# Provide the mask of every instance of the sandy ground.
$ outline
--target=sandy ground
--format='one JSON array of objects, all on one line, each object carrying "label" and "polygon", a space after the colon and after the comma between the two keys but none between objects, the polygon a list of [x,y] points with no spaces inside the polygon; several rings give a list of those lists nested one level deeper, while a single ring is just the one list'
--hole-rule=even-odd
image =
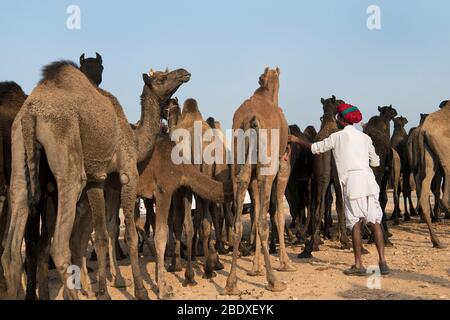
[{"label": "sandy ground", "polygon": [[[275,271],[276,276],[287,284],[287,290],[276,293],[265,290],[266,280],[265,276],[249,277],[246,272],[251,269],[252,257],[241,257],[238,261],[238,288],[242,291],[239,296],[221,296],[230,268],[231,254],[220,256],[225,269],[217,272],[217,276],[211,280],[203,279],[202,257],[194,263],[195,278],[199,285],[193,287],[183,287],[184,271],[175,273],[167,273],[167,282],[173,287],[174,299],[329,299],[450,299],[450,249],[433,249],[426,224],[420,222],[416,217],[410,222],[402,222],[400,226],[391,226],[393,248],[386,248],[386,256],[391,269],[391,275],[380,277],[379,282],[370,277],[348,277],[341,272],[353,264],[353,255],[351,250],[341,250],[337,242],[325,240],[320,252],[315,252],[313,259],[301,260],[296,257],[304,246],[288,246],[288,255],[297,269],[295,272],[286,273]],[[157,299],[155,279],[155,261],[146,250],[141,262],[146,287],[151,299]],[[450,245],[450,220],[446,220],[433,224],[442,242]],[[108,288],[112,299],[134,299],[132,286],[125,289]],[[58,299],[62,298],[60,283],[54,270],[50,272],[51,280],[51,297]],[[371,252],[363,257],[366,267],[377,264],[377,253],[374,245],[364,245]],[[121,262],[123,275],[131,280],[131,270],[127,259]],[[277,256],[272,255],[272,264],[276,269],[279,264]],[[96,268],[96,262],[89,262],[90,267]],[[392,211],[392,202],[389,203],[388,212]],[[246,229],[248,233],[248,215],[246,221]],[[377,284],[379,289],[369,289]],[[90,277],[94,278],[96,274],[92,273]]]}]

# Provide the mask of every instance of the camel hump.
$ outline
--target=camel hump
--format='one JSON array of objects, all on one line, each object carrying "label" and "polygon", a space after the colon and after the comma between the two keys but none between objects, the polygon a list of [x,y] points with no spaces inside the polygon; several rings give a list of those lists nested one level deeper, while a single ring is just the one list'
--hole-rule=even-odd
[{"label": "camel hump", "polygon": [[6,81],[4,82],[0,82],[0,104],[1,104],[5,101],[10,99],[10,97],[17,96],[22,96],[24,99],[26,96],[20,85],[13,81]]},{"label": "camel hump", "polygon": [[57,81],[63,71],[68,67],[73,67],[73,68],[78,70],[78,66],[73,62],[68,60],[59,60],[61,61],[56,61],[47,65],[43,67],[42,72],[42,77],[40,82],[49,81]]}]

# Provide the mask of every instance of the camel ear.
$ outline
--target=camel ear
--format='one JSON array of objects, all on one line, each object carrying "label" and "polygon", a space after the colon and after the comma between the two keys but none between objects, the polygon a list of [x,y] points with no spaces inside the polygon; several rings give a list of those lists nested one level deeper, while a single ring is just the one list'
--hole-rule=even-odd
[{"label": "camel ear", "polygon": [[323,116],[321,116],[320,119],[321,122],[323,122]]},{"label": "camel ear", "polygon": [[336,98],[333,94],[332,96],[332,99],[333,103],[336,102]]},{"label": "camel ear", "polygon": [[266,75],[269,70],[269,67],[266,67],[264,71],[264,75],[265,73]]},{"label": "camel ear", "polygon": [[325,103],[325,99],[323,98],[321,98],[321,103],[324,104]]},{"label": "camel ear", "polygon": [[143,76],[143,80],[146,85],[151,85],[151,79],[149,75],[145,73],[143,73],[142,76]]},{"label": "camel ear", "polygon": [[85,58],[85,54],[83,53],[80,57],[79,59],[80,65],[84,63]]},{"label": "camel ear", "polygon": [[174,99],[177,103],[178,105],[178,98],[176,97],[174,97]]},{"label": "camel ear", "polygon": [[390,104],[389,107],[390,108],[392,109],[392,104]]},{"label": "camel ear", "polygon": [[381,111],[381,106],[378,106],[378,111],[382,112]]},{"label": "camel ear", "polygon": [[280,72],[281,73],[279,68],[277,65],[276,69],[278,76],[280,76]]},{"label": "camel ear", "polygon": [[165,72],[168,73],[169,73],[169,69],[170,68],[166,67]]},{"label": "camel ear", "polygon": [[102,64],[102,56],[98,53],[96,51],[96,58],[99,63]]}]

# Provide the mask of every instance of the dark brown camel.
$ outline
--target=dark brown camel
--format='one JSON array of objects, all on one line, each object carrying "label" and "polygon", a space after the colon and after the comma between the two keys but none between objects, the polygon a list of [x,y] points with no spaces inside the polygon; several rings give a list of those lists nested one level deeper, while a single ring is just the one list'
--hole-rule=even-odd
[{"label": "dark brown camel", "polygon": [[[396,195],[394,192],[394,210],[392,216],[395,224],[398,224],[400,216],[399,196],[401,191],[403,193],[405,213],[404,219],[409,222],[410,218],[410,213],[415,211],[411,196],[411,192],[410,179],[411,171],[408,160],[407,152],[408,134],[404,128],[408,121],[405,117],[398,117],[394,119],[394,131],[390,141],[391,148],[395,150],[399,156],[400,160],[400,171],[402,180],[401,189],[399,187],[399,181],[395,182],[399,191]],[[409,211],[408,208],[408,203],[409,205]]]},{"label": "dark brown camel", "polygon": [[380,194],[379,199],[383,214],[382,225],[385,243],[385,245],[392,245],[389,238],[386,213],[385,210],[387,202],[387,184],[389,180],[391,171],[392,155],[390,144],[390,123],[397,115],[397,111],[391,106],[377,107],[380,114],[379,116],[373,116],[364,127],[363,132],[367,134],[371,138],[377,154],[380,158],[380,167],[372,168],[377,182],[380,187]]},{"label": "dark brown camel", "polygon": [[[315,198],[311,206],[313,233],[311,239],[307,244],[303,252],[299,254],[299,258],[308,258],[312,257],[312,251],[319,250],[319,246],[321,241],[320,236],[320,228],[325,212],[328,201],[327,198],[331,182],[333,184],[336,194],[336,209],[338,216],[338,222],[339,226],[337,234],[341,243],[341,248],[350,248],[351,246],[346,233],[344,212],[342,190],[337,173],[335,162],[331,151],[321,154],[313,156],[313,185]],[[322,119],[321,128],[316,137],[316,142],[325,139],[338,130],[336,122],[337,109],[337,105],[344,102],[341,100],[336,100],[335,95],[328,99],[321,99],[324,113]]]}]

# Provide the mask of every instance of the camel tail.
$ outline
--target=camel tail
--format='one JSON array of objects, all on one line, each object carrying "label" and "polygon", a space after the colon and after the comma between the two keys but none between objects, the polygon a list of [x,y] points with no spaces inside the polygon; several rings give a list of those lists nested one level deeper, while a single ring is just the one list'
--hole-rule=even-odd
[{"label": "camel tail", "polygon": [[28,191],[30,202],[32,207],[37,205],[39,201],[40,196],[39,183],[38,171],[39,157],[39,153],[37,149],[36,128],[36,118],[32,115],[28,113],[25,113],[21,120],[22,122],[22,132],[24,144],[25,152],[25,168],[27,180]]},{"label": "camel tail", "polygon": [[212,201],[221,203],[225,202],[232,201],[233,197],[231,180],[223,183],[212,179],[193,166],[189,165],[184,165],[180,166],[174,166],[180,171],[181,181],[181,185],[189,188],[195,193],[202,198]]}]

